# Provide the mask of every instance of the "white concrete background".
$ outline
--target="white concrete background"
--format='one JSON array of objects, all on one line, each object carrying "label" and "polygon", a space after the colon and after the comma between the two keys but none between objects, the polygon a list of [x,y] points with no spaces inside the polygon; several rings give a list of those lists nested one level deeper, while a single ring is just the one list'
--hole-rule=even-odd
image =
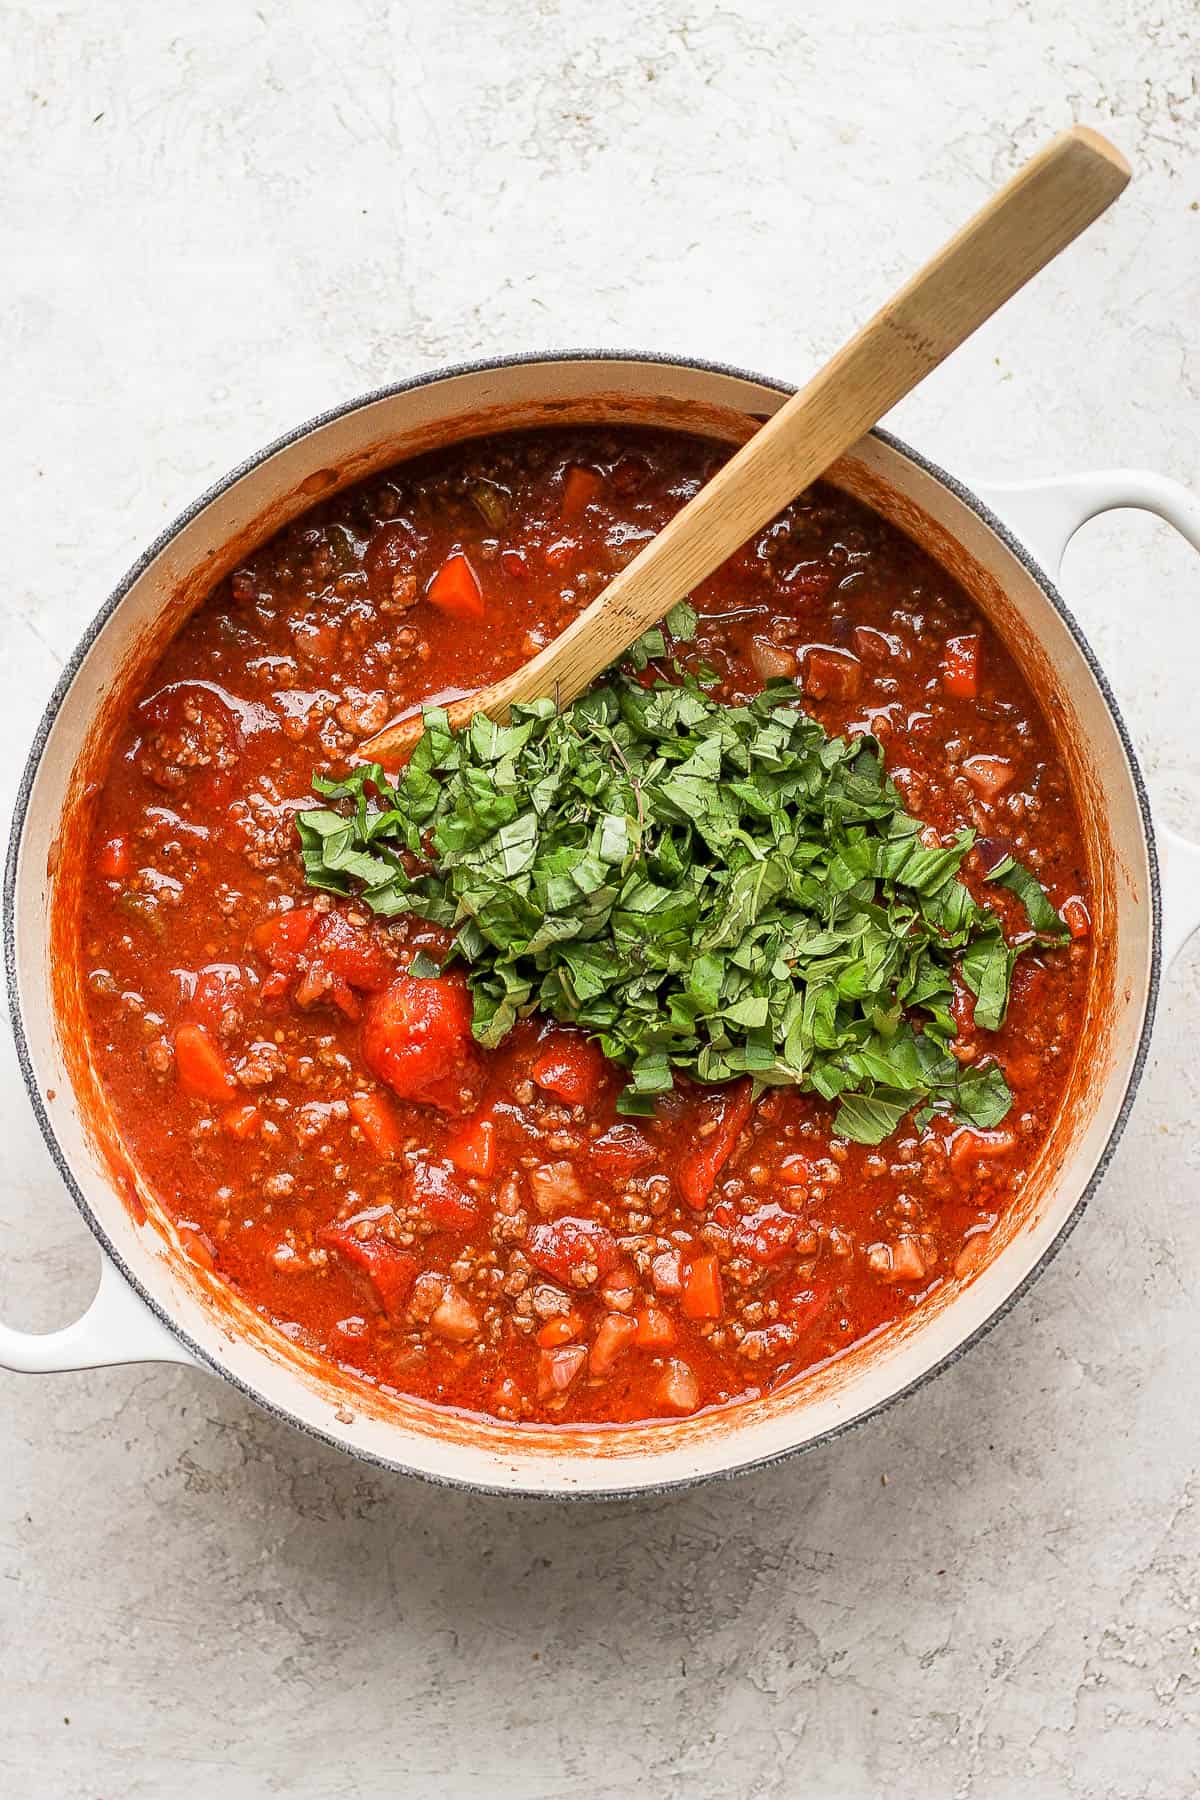
[{"label": "white concrete background", "polygon": [[[391,7],[374,1],[6,0],[0,8],[4,532],[0,604],[0,781],[8,799],[43,699],[88,617],[139,549],[207,483],[278,432],[357,391],[448,360],[526,348],[599,344],[689,351],[799,378],[1035,144],[1074,116],[1108,129],[1135,162],[1136,184],[1114,213],[899,412],[896,428],[951,469],[1013,476],[1124,460],[1200,482],[1200,32],[1194,0],[861,0],[806,6],[782,0],[435,0]],[[625,1796],[1190,1800],[1200,1786],[1199,1366],[1200,1362],[1200,956],[1193,950],[1167,986],[1154,1058],[1119,1156],[1081,1227],[1031,1296],[963,1363],[851,1439],[765,1475],[652,1503],[573,1511],[481,1501],[382,1478],[270,1421],[213,1378],[159,1368],[0,1381],[0,1790],[18,1800],[465,1797],[612,1800]],[[1161,804],[1183,826],[1200,821],[1200,566],[1163,526],[1128,515],[1089,530],[1071,555],[1067,585],[1111,673]],[[96,1281],[96,1253],[50,1171],[5,1046],[0,1183],[0,1305],[9,1321],[44,1328],[70,1319]]]}]

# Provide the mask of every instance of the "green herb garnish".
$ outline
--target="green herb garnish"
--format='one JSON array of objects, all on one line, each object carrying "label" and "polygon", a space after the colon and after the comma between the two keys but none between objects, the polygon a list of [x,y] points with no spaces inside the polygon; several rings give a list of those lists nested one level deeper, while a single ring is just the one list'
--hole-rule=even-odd
[{"label": "green herb garnish", "polygon": [[[1004,1020],[1015,962],[1024,949],[1068,935],[1034,876],[1007,857],[991,874],[1020,897],[1033,929],[1010,946],[995,912],[976,903],[958,875],[975,833],[964,829],[949,847],[927,842],[885,772],[878,742],[827,737],[790,682],[774,682],[748,706],[724,706],[707,695],[695,677],[647,686],[615,673],[561,714],[549,700],[517,709],[505,727],[479,716],[457,736],[442,709],[427,710],[422,741],[394,785],[375,764],[313,789],[344,808],[307,810],[296,818],[309,884],[358,899],[381,916],[413,913],[452,930],[474,994],[474,1035],[484,1047],[499,1045],[519,1017],[536,1010],[584,1028],[631,1074],[619,1108],[646,1113],[680,1070],[704,1083],[750,1074],[758,1084],[794,1084],[837,1104],[836,1132],[866,1144],[882,1142],[916,1106],[922,1123],[937,1110],[986,1129],[1006,1116],[1012,1095],[997,1064],[961,1066],[951,1053],[954,962],[975,996],[977,1023],[996,1030]],[[666,650],[643,640],[638,665]]]}]

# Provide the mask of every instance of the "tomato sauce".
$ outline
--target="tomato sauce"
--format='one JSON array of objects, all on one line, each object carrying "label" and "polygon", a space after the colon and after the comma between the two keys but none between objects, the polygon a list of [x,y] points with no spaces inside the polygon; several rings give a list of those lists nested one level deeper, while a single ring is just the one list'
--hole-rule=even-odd
[{"label": "tomato sauce", "polygon": [[[827,1104],[793,1090],[677,1086],[646,1120],[615,1112],[622,1076],[581,1033],[531,1017],[486,1055],[471,1042],[469,995],[459,976],[421,982],[405,973],[417,951],[444,952],[445,934],[408,916],[389,922],[305,886],[294,825],[315,772],[343,775],[364,738],[420,702],[467,693],[519,665],[565,626],[714,471],[727,451],[684,435],[580,430],[499,436],[400,466],[320,505],[249,558],[190,618],[128,709],[96,807],[78,929],[92,1056],[130,1157],[206,1262],[289,1338],[388,1389],[512,1421],[617,1422],[680,1416],[763,1393],[846,1350],[985,1259],[998,1218],[1014,1203],[1060,1102],[1078,1036],[1090,956],[1089,892],[1075,803],[1042,714],[1003,645],[950,577],[878,516],[822,484],[803,496],[695,594],[701,629],[682,660],[716,669],[722,699],[747,699],[775,674],[799,680],[809,709],[830,732],[874,732],[909,809],[942,835],[971,824],[981,836],[964,874],[978,896],[988,861],[1007,849],[1036,873],[1073,932],[1070,947],[1021,957],[1003,1030],[977,1032],[965,987],[956,1002],[958,1057],[999,1061],[1015,1099],[995,1131],[907,1121],[877,1149],[838,1139]],[[1015,895],[989,890],[1009,931],[1024,926]]]}]

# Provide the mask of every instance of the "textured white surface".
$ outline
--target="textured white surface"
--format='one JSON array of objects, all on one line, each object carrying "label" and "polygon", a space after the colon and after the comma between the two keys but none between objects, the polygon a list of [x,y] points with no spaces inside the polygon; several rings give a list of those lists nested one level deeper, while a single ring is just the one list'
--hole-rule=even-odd
[{"label": "textured white surface", "polygon": [[[1128,461],[1200,482],[1200,35],[1194,0],[843,0],[834,8],[765,0],[438,0],[434,5],[8,0],[0,8],[4,196],[5,580],[0,592],[0,776],[7,797],[47,691],[89,616],[134,555],[203,486],[279,431],[355,392],[439,362],[518,349],[597,344],[682,350],[799,378],[1043,136],[1075,116],[1109,130],[1134,161],[1137,181],[1118,209],[893,417],[899,432],[953,470],[1009,476]],[[208,1376],[162,1368],[0,1380],[5,1468],[0,1485],[0,1789],[20,1800],[464,1797],[761,1797],[1190,1800],[1200,1786],[1200,1423],[1195,1396],[1200,1350],[1200,958],[1194,949],[1167,985],[1152,1064],[1119,1155],[1079,1229],[1025,1302],[963,1363],[851,1438],[766,1475],[654,1503],[580,1510],[500,1505],[381,1478],[275,1424]],[[1108,666],[1163,809],[1200,836],[1200,566],[1163,526],[1130,515],[1089,529],[1070,556],[1066,585]],[[97,1255],[51,1173],[5,1046],[0,1301],[8,1321],[46,1328],[69,1319],[95,1283]]]}]

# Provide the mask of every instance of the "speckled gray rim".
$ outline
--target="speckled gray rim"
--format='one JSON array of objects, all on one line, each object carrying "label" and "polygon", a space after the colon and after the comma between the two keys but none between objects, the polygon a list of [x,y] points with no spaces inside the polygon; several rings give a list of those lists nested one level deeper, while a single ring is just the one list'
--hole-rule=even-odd
[{"label": "speckled gray rim", "polygon": [[1005,1317],[1054,1258],[1078,1222],[1110,1162],[1125,1127],[1145,1065],[1158,1001],[1161,957],[1161,887],[1153,824],[1146,788],[1126,725],[1101,665],[1054,584],[1004,523],[966,485],[879,427],[872,434],[942,485],[994,532],[1034,580],[1067,629],[1095,679],[1120,740],[1136,794],[1148,860],[1152,916],[1151,955],[1145,1014],[1121,1104],[1112,1130],[1077,1203],[1043,1255],[985,1321],[922,1374],[871,1408],[791,1449],[678,1480],[621,1489],[555,1493],[449,1479],[354,1447],[274,1404],[207,1354],[142,1285],[116,1250],[83,1195],[53,1129],[37,1084],[22,1018],[16,968],[15,897],[18,861],[32,787],[50,731],[66,694],[99,632],[141,574],[183,528],[247,473],[318,428],[376,402],[450,379],[514,366],[594,361],[688,368],[752,383],[786,396],[797,391],[789,384],[729,365],[698,358],[631,351],[582,349],[528,353],[450,365],[370,392],[315,416],[265,447],[214,484],[168,526],[134,564],[97,613],[63,669],[37,728],[16,797],[6,855],[3,898],[4,953],[10,1018],[22,1075],[43,1140],[79,1211],[104,1252],[147,1307],[191,1355],[275,1418],[373,1467],[482,1495],[547,1501],[624,1501],[667,1493],[741,1475],[806,1454],[865,1424],[953,1365]]}]

